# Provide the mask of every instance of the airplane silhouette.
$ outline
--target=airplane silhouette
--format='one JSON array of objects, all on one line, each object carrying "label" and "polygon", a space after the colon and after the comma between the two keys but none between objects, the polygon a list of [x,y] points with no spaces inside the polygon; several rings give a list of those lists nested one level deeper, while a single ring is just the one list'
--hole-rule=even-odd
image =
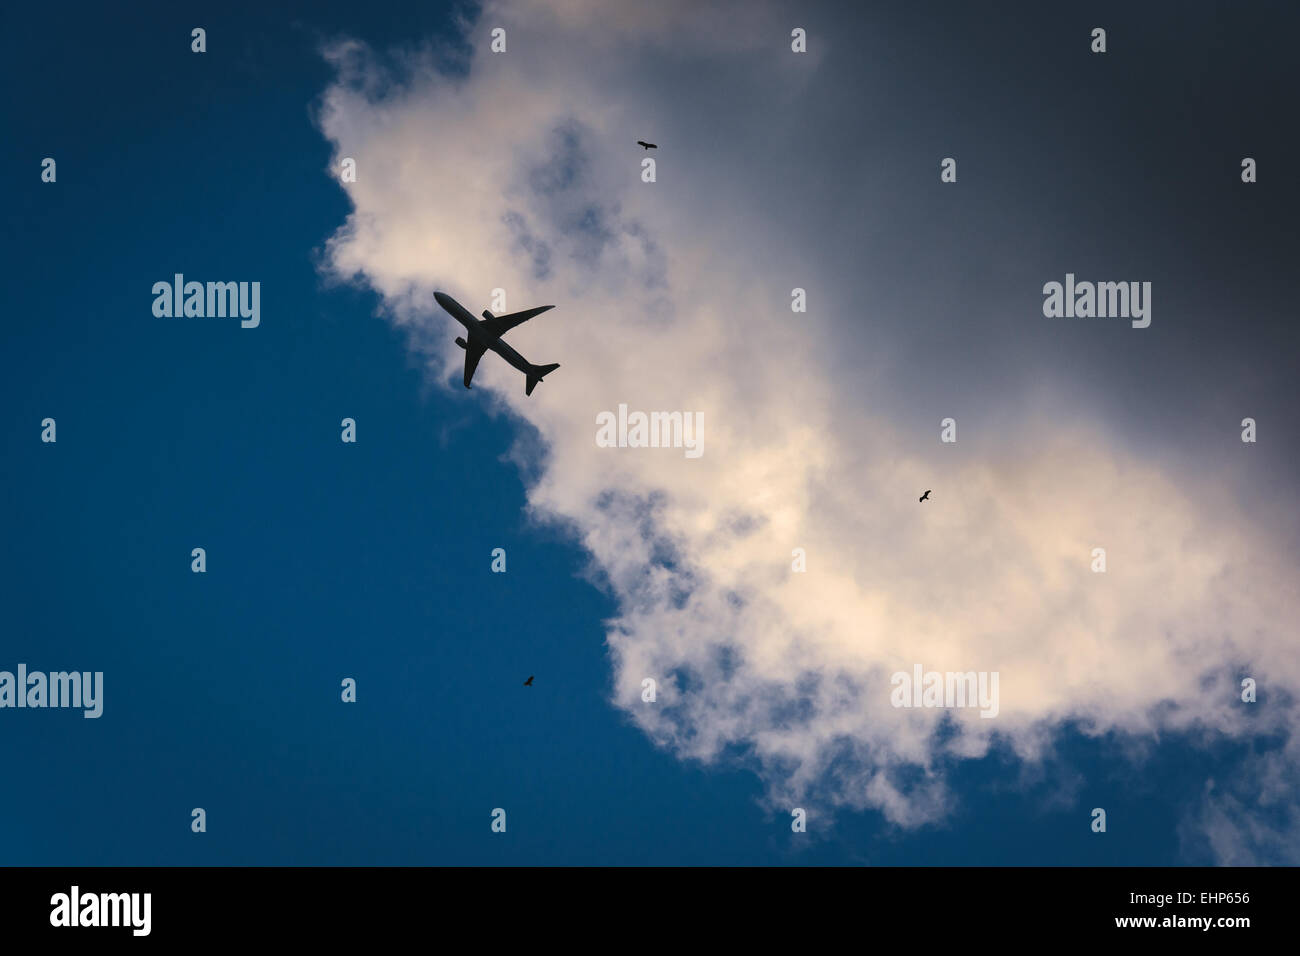
[{"label": "airplane silhouette", "polygon": [[922,502],[926,500],[930,497],[931,490],[927,489],[923,495],[918,501]]},{"label": "airplane silhouette", "polygon": [[530,396],[536,385],[545,376],[559,367],[559,363],[539,366],[530,363],[503,340],[503,334],[537,315],[555,307],[549,305],[511,314],[496,316],[484,309],[482,321],[476,319],[452,297],[441,292],[435,292],[434,296],[439,305],[466,328],[468,340],[459,336],[454,342],[466,351],[464,385],[468,389],[478,363],[485,352],[490,349],[527,376],[526,394]]},{"label": "airplane silhouette", "polygon": [[642,146],[646,150],[653,148],[657,148],[657,144],[650,143],[643,141],[638,140],[636,144]]},{"label": "airplane silhouette", "polygon": [[530,677],[524,682],[524,686],[532,686],[533,681],[535,676],[530,675]]}]

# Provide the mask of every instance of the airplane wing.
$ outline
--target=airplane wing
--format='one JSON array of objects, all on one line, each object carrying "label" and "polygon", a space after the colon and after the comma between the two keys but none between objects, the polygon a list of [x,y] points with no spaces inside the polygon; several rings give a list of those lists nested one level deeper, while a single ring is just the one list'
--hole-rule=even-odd
[{"label": "airplane wing", "polygon": [[471,341],[466,347],[464,378],[464,384],[466,388],[470,387],[471,380],[478,364],[485,351],[485,346],[477,345]]},{"label": "airplane wing", "polygon": [[553,308],[553,304],[520,312],[497,316],[486,314],[481,326],[490,336],[497,337],[541,313]]}]

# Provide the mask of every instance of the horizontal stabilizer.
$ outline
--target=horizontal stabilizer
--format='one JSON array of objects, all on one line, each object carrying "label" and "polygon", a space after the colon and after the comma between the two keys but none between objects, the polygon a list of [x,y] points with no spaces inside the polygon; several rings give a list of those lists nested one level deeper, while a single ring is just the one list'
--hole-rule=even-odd
[{"label": "horizontal stabilizer", "polygon": [[527,378],[526,391],[526,395],[530,395],[535,387],[545,376],[559,367],[559,363],[555,363],[543,366],[532,366]]}]

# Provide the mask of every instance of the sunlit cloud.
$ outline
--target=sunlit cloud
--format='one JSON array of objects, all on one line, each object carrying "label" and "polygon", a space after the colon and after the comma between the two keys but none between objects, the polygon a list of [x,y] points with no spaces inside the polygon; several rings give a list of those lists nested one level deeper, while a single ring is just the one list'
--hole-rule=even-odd
[{"label": "sunlit cloud", "polygon": [[[357,182],[343,184],[354,210],[325,248],[327,273],[373,287],[436,381],[458,390],[463,353],[451,344],[457,331],[431,298],[441,288],[478,313],[501,287],[511,310],[555,302],[559,308],[509,333],[511,343],[531,361],[563,363],[529,398],[520,374],[488,355],[475,377],[476,398],[536,429],[544,452],[527,493],[530,509],[575,533],[621,610],[609,627],[612,701],[654,741],[686,759],[742,761],[761,775],[772,807],[874,808],[904,828],[943,819],[957,801],[944,771],[953,758],[978,759],[998,744],[1033,762],[1045,756],[1066,721],[1091,733],[1153,739],[1171,730],[1206,739],[1288,730],[1300,672],[1287,623],[1299,619],[1295,567],[1267,529],[1241,511],[1211,464],[1191,479],[1114,437],[1046,385],[1035,410],[1006,417],[993,441],[963,435],[942,446],[938,418],[924,441],[890,414],[895,395],[868,406],[840,399],[872,392],[827,361],[836,347],[826,317],[854,309],[812,248],[792,248],[784,224],[763,204],[729,205],[718,198],[780,190],[791,172],[788,148],[744,153],[702,147],[690,76],[707,76],[709,99],[734,105],[720,126],[743,129],[746,102],[798,104],[807,65],[789,52],[789,24],[753,5],[661,3],[630,8],[560,3],[488,4],[466,31],[473,52],[433,47],[393,58],[344,41],[325,51],[339,75],[320,101],[319,124],[339,159],[356,158]],[[968,710],[893,707],[890,674],[913,669],[998,672],[1001,704],[994,720]],[[692,460],[676,450],[598,447],[596,416],[619,407],[701,413],[706,453]],[[1219,790],[1203,809],[1214,857],[1234,862],[1248,804]],[[1276,692],[1267,703],[1242,704],[1239,677],[1254,675]],[[656,183],[642,182],[638,137],[658,141]],[[792,287],[809,287],[818,307],[792,314]],[[831,127],[824,141],[801,144],[805,158],[836,149]],[[507,53],[489,52],[488,29],[507,29]],[[1268,779],[1295,775],[1295,763],[1281,758]],[[1091,570],[1096,547],[1106,549],[1106,573]],[[642,701],[644,679],[657,681],[656,702]],[[807,571],[792,570],[794,549],[804,549]]]}]

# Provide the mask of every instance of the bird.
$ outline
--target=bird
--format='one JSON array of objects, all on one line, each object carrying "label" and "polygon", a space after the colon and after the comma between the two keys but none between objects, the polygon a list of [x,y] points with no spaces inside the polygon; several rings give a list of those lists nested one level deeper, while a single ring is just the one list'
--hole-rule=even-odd
[{"label": "bird", "polygon": [[928,499],[932,490],[927,489],[924,494],[920,497],[919,501],[922,502]]},{"label": "bird", "polygon": [[530,677],[524,682],[524,686],[532,686],[534,678],[531,674]]},{"label": "bird", "polygon": [[636,144],[643,147],[647,151],[652,148],[657,148],[657,144],[650,143],[643,141],[638,140]]}]

